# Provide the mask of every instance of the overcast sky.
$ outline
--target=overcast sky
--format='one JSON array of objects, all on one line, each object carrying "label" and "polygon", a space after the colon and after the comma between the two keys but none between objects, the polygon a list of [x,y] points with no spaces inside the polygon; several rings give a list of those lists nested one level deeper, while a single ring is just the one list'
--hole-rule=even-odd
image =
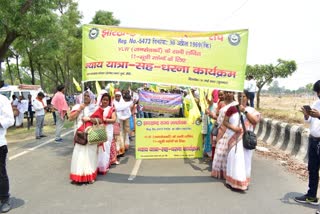
[{"label": "overcast sky", "polygon": [[114,17],[121,21],[120,27],[129,27],[173,30],[194,31],[213,31],[243,29],[249,29],[249,39],[248,46],[247,63],[251,65],[258,64],[276,64],[278,58],[286,60],[296,60],[298,68],[293,75],[285,79],[279,79],[280,86],[284,86],[290,89],[297,89],[315,81],[320,79],[320,29],[319,25],[320,17],[320,4],[319,0],[226,0],[163,0],[159,1],[141,0],[78,0],[79,5],[79,9],[84,17],[82,21],[83,24],[89,23],[92,19],[96,11],[101,10],[113,12]]}]

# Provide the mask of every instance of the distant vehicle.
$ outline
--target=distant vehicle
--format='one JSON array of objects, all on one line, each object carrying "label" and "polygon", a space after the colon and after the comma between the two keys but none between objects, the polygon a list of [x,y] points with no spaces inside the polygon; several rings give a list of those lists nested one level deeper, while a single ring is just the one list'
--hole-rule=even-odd
[{"label": "distant vehicle", "polygon": [[18,85],[11,85],[0,88],[0,94],[1,94],[7,97],[10,101],[11,103],[12,99],[12,95],[16,95],[17,98],[21,95],[25,98],[23,99],[27,99],[29,94],[33,95],[32,96],[32,100],[36,98],[38,93],[41,92],[45,93],[44,92],[41,87],[40,85],[33,85],[22,84]]}]

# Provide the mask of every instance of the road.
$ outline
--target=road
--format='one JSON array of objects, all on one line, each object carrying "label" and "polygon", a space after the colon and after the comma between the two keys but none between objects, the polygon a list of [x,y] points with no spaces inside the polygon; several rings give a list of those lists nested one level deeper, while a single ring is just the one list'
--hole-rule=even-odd
[{"label": "road", "polygon": [[61,144],[54,143],[52,135],[39,141],[33,140],[9,144],[8,164],[7,168],[10,179],[10,184],[13,208],[9,213],[24,214],[41,214],[98,213],[130,214],[134,213],[145,214],[181,213],[186,214],[203,214],[210,213],[233,214],[237,213],[246,214],[275,214],[286,213],[295,214],[314,213],[317,207],[309,205],[302,205],[294,202],[293,197],[303,194],[306,190],[307,183],[301,180],[295,175],[286,171],[278,161],[267,159],[256,154],[253,159],[252,182],[248,191],[244,193],[231,191],[223,186],[223,181],[210,177],[210,163],[197,159],[135,160],[134,155],[134,143],[130,146],[129,153],[120,160],[121,165],[113,166],[106,176],[99,176],[94,184],[83,185],[79,186],[70,184],[69,177],[70,163],[73,147],[71,130],[65,130],[64,137],[65,141]]}]

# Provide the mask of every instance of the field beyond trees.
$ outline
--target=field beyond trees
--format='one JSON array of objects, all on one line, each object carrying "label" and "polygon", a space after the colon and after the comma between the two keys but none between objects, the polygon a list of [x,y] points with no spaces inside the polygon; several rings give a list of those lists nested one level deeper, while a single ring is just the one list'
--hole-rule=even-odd
[{"label": "field beyond trees", "polygon": [[270,118],[281,121],[293,124],[303,124],[307,127],[308,125],[304,123],[303,114],[299,111],[303,105],[312,105],[312,103],[316,101],[317,97],[314,95],[277,95],[262,95],[260,98],[260,109],[257,110],[262,113],[262,118]]}]

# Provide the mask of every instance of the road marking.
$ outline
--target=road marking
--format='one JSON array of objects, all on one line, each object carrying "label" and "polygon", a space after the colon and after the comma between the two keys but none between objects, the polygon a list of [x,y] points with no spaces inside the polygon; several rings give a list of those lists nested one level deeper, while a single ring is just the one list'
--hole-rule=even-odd
[{"label": "road marking", "polygon": [[130,181],[134,180],[137,174],[140,167],[140,165],[142,161],[143,160],[139,159],[135,162],[135,164],[131,173],[128,179]]},{"label": "road marking", "polygon": [[[12,160],[28,153],[37,149],[50,143],[54,141],[54,139],[50,139],[52,140],[47,140],[47,141],[36,146],[28,149],[24,151],[10,157],[8,157],[8,160]],[[71,130],[67,132],[63,134],[62,135],[63,138],[65,136],[72,132],[74,131],[72,130]]]}]

